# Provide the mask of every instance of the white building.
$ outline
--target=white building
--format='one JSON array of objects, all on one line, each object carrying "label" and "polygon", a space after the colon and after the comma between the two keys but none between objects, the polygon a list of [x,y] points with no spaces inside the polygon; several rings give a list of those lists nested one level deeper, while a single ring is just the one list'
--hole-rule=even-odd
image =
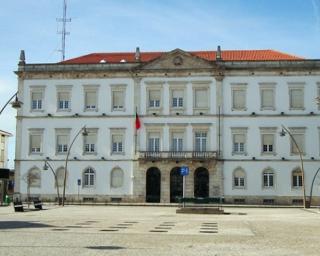
[{"label": "white building", "polygon": [[8,156],[8,141],[9,137],[12,137],[12,134],[8,132],[1,130],[0,131],[0,168],[7,168]]},{"label": "white building", "polygon": [[[271,50],[249,51],[216,51],[187,52],[177,49],[170,52],[140,52],[138,48],[134,53],[110,53],[92,54],[54,64],[26,64],[22,54],[18,68],[18,96],[24,103],[17,116],[16,179],[16,190],[26,196],[28,172],[35,176],[30,185],[32,194],[48,199],[55,198],[56,185],[51,172],[42,170],[46,158],[58,174],[58,186],[62,186],[66,155],[72,141],[84,125],[88,129],[88,136],[77,136],[71,149],[68,164],[66,196],[67,200],[78,200],[156,202],[174,202],[177,196],[182,196],[182,178],[177,167],[188,166],[191,172],[186,178],[186,197],[224,197],[225,201],[232,203],[299,204],[302,200],[302,180],[299,155],[289,136],[279,137],[282,125],[289,128],[303,153],[306,192],[308,196],[312,180],[319,166],[320,154],[320,127],[318,122],[320,111],[315,99],[320,94],[320,61],[304,59]],[[313,200],[320,202],[320,190],[317,184],[313,192]],[[135,121],[136,111],[142,124],[135,137]]]}]

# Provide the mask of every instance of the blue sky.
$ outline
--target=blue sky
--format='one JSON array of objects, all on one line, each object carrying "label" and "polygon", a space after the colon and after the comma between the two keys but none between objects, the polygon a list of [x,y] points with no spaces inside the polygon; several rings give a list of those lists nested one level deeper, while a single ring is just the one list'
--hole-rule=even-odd
[{"label": "blue sky", "polygon": [[[66,42],[66,58],[74,57],[93,52],[133,51],[137,45],[143,51],[168,51],[177,48],[185,50],[215,50],[218,44],[223,49],[273,49],[312,59],[320,59],[320,0],[192,0],[68,0],[68,15],[73,21],[66,26],[70,34]],[[0,106],[2,107],[5,103],[16,90],[17,86],[16,77],[12,71],[16,70],[20,49],[24,49],[26,53],[26,59],[28,63],[37,63],[56,62],[60,60],[61,56],[57,50],[61,48],[60,36],[56,34],[58,27],[55,19],[62,16],[62,0],[1,0],[0,5]],[[0,129],[15,133],[15,113],[13,109],[7,108],[0,117]],[[14,151],[14,137],[9,140],[9,167],[13,167]]]}]

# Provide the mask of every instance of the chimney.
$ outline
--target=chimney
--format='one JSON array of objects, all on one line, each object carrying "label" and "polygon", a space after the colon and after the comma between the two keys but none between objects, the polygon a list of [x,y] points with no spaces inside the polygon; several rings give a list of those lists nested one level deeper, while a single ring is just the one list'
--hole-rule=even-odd
[{"label": "chimney", "polygon": [[20,56],[18,65],[25,65],[26,64],[25,59],[25,54],[24,50],[21,50],[20,52]]},{"label": "chimney", "polygon": [[216,55],[216,61],[218,61],[222,60],[222,56],[221,49],[220,45],[218,45]]},{"label": "chimney", "polygon": [[140,62],[141,58],[141,55],[139,47],[136,47],[135,57],[135,61]]}]

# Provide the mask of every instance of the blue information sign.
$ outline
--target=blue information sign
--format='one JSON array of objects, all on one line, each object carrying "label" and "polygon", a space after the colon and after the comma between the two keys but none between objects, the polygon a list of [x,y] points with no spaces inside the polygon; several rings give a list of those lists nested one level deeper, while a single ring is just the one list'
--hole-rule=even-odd
[{"label": "blue information sign", "polygon": [[183,167],[180,167],[180,175],[185,176],[187,176],[189,173],[189,167],[185,166],[181,166]]},{"label": "blue information sign", "polygon": [[77,182],[78,186],[81,186],[81,179],[78,179]]}]

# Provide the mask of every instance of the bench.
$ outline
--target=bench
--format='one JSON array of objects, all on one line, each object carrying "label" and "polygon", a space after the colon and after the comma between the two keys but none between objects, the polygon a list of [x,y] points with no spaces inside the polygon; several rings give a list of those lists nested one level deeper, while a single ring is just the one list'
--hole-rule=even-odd
[{"label": "bench", "polygon": [[16,201],[13,203],[15,212],[23,212],[24,210],[23,205],[21,201]]},{"label": "bench", "polygon": [[41,209],[43,209],[42,206],[42,201],[38,199],[39,200],[33,200],[34,205],[35,209],[43,210]]}]

